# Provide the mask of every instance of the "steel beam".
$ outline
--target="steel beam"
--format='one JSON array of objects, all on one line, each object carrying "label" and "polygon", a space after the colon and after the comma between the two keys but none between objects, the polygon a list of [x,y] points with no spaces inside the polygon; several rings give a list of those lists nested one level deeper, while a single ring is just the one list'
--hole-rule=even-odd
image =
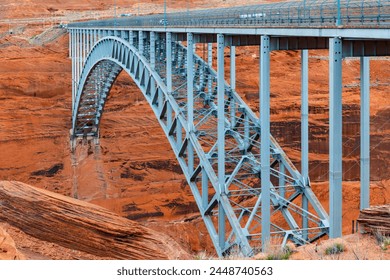
[{"label": "steel beam", "polygon": [[225,96],[225,83],[224,76],[225,72],[224,65],[224,48],[225,50],[224,41],[224,34],[218,34],[217,45],[218,43],[217,56],[217,88],[218,106],[217,110],[218,124],[217,132],[218,136],[218,174],[219,190],[221,194],[225,192],[225,113],[225,106],[224,102]]},{"label": "steel beam", "polygon": [[[207,63],[210,69],[212,69],[213,65],[213,53],[212,55],[213,48],[213,44],[208,42]],[[211,74],[210,72],[208,79],[208,94],[210,95],[212,91],[212,83]]]},{"label": "steel beam", "polygon": [[235,90],[236,88],[236,48],[235,46],[231,46],[230,49],[230,61],[231,59],[230,68],[230,86],[232,90]]},{"label": "steel beam", "polygon": [[[187,127],[187,133],[189,134],[194,132],[194,93],[193,95],[194,87],[194,55],[195,45],[193,41],[193,33],[187,33]],[[189,140],[188,147],[188,168],[189,174],[193,175],[192,174],[194,170],[194,150],[191,142]],[[186,137],[189,138],[189,136]]]},{"label": "steel beam", "polygon": [[361,101],[360,124],[360,182],[361,186],[360,203],[360,209],[364,209],[370,207],[370,62],[369,57],[362,57],[360,61],[361,65],[360,66],[361,94]]},{"label": "steel beam", "polygon": [[[309,150],[309,132],[308,128],[309,124],[308,119],[309,108],[308,99],[308,50],[302,50],[301,53],[301,174],[303,179],[303,183],[304,187],[308,187],[309,179],[309,156],[308,158]],[[305,194],[303,192],[302,197],[302,209],[308,212],[308,200]],[[304,212],[302,216],[302,228],[307,229],[308,227],[308,222],[307,213]],[[303,233],[303,237],[306,241],[308,238],[307,232],[305,229]]]},{"label": "steel beam", "polygon": [[82,30],[82,66],[84,66],[86,55],[86,32],[87,32],[86,30]]},{"label": "steel beam", "polygon": [[70,35],[70,46],[71,54],[70,56],[72,60],[72,116],[73,114],[73,106],[75,103],[75,95],[76,91],[75,86],[75,48],[76,44],[75,43],[75,39],[74,30],[71,30]]},{"label": "steel beam", "polygon": [[143,56],[144,56],[144,42],[143,37],[144,39],[143,31],[139,31],[138,49],[140,54]]},{"label": "steel beam", "polygon": [[203,211],[207,208],[208,204],[208,181],[209,181],[208,177],[207,172],[203,166],[202,171],[202,203]]},{"label": "steel beam", "polygon": [[131,46],[134,46],[134,34],[132,33],[136,32],[131,30],[129,32],[129,42]]},{"label": "steel beam", "polygon": [[90,51],[90,30],[86,30],[86,43],[85,41],[86,45],[86,57]]},{"label": "steel beam", "polygon": [[[217,94],[218,101],[217,110],[217,114],[218,122],[217,126],[218,146],[218,186],[219,196],[223,196],[226,192],[225,187],[225,113],[225,101],[225,81],[224,76],[225,72],[224,65],[224,34],[217,34],[217,43],[218,47],[217,52],[217,87],[218,85]],[[218,226],[219,244],[221,251],[224,251],[225,245],[225,216],[223,206],[220,202],[219,205]]]},{"label": "steel beam", "polygon": [[171,32],[167,32],[166,35],[166,79],[167,89],[168,93],[172,93],[172,34]]},{"label": "steel beam", "polygon": [[194,51],[193,34],[191,33],[187,33],[187,109],[188,107],[187,114],[188,130],[189,132],[193,131],[194,123],[194,97],[193,93],[194,75]]},{"label": "steel beam", "polygon": [[261,36],[260,51],[260,116],[261,138],[260,150],[261,164],[261,232],[262,250],[265,252],[270,241],[270,169],[270,36]]},{"label": "steel beam", "polygon": [[81,42],[81,38],[80,34],[81,34],[80,30],[76,30],[76,46],[77,44],[76,53],[76,90],[77,90],[79,82],[79,81],[81,74],[80,70],[81,68],[81,47],[82,46]]},{"label": "steel beam", "polygon": [[155,53],[156,55],[156,43],[155,32],[151,31],[153,32],[150,32],[150,63],[151,67],[154,71],[155,68],[156,62]]},{"label": "steel beam", "polygon": [[337,38],[330,38],[329,45],[329,92],[330,96],[329,115],[329,163],[330,167],[329,174],[329,196],[330,226],[330,230],[329,232],[330,238],[336,238],[342,236],[342,39],[335,37]]}]

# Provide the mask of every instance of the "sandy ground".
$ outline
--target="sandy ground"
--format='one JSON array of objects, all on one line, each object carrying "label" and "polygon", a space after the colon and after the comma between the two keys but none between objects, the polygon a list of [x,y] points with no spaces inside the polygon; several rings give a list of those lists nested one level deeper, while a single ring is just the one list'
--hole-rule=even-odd
[{"label": "sandy ground", "polygon": [[[30,1],[10,1],[0,4],[0,18],[10,20],[8,24],[0,20],[0,180],[15,180],[70,196],[77,194],[78,198],[98,204],[154,229],[164,231],[176,240],[187,250],[195,254],[214,251],[212,244],[188,187],[166,139],[145,100],[134,84],[125,74],[121,74],[112,91],[101,126],[100,148],[94,152],[93,147],[83,147],[79,152],[77,160],[73,159],[69,151],[69,129],[71,125],[71,65],[68,56],[68,37],[52,26],[53,22],[113,15],[113,8],[104,1],[75,1],[34,0]],[[295,164],[299,167],[300,113],[300,52],[272,52],[271,72],[272,132]],[[310,73],[310,173],[314,191],[328,211],[328,102],[327,51],[309,51]],[[372,60],[371,87],[371,177],[372,205],[390,202],[389,159],[390,104],[388,100],[390,60]],[[349,59],[343,62],[344,151],[343,216],[343,234],[351,234],[351,221],[357,219],[359,206],[359,165],[359,60]],[[239,47],[237,51],[237,92],[258,112],[258,76],[259,60],[257,47]],[[139,12],[146,13],[162,10],[162,1],[143,1]],[[136,1],[118,1],[118,14],[128,10],[139,11]],[[200,8],[218,4],[231,5],[234,1],[196,1],[191,4]],[[26,24],[19,20],[45,17],[49,20]],[[62,258],[67,256],[52,253],[38,258]],[[185,1],[168,1],[180,8],[186,8]],[[226,61],[226,78],[229,74],[229,60]],[[10,230],[16,242],[21,242],[26,236],[15,238]],[[203,53],[201,44],[197,53]]]}]

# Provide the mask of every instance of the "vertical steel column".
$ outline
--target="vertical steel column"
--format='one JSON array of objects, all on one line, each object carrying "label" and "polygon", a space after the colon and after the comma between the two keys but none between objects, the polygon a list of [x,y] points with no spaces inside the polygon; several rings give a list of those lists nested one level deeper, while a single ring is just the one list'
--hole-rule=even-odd
[{"label": "vertical steel column", "polygon": [[361,163],[360,174],[361,180],[360,209],[364,209],[370,207],[370,62],[369,57],[362,57],[360,61],[361,61],[360,69],[361,91],[361,99],[360,134],[360,161]]},{"label": "vertical steel column", "polygon": [[84,66],[85,59],[86,55],[86,31],[84,30],[82,30],[82,66]]},{"label": "vertical steel column", "polygon": [[[218,102],[217,114],[218,120],[217,134],[218,140],[218,174],[219,196],[226,194],[225,185],[225,113],[225,104],[224,100],[225,94],[225,81],[224,77],[225,73],[224,64],[224,51],[225,47],[224,42],[224,34],[217,34],[217,43],[218,47],[217,52],[217,84],[218,90],[217,94]],[[218,219],[218,225],[219,245],[222,253],[225,248],[225,212],[223,206],[221,202],[219,202]]]},{"label": "vertical steel column", "polygon": [[90,30],[87,29],[86,32],[86,56],[87,58],[89,51],[90,53]]},{"label": "vertical steel column", "polygon": [[151,31],[153,32],[150,32],[150,59],[151,69],[154,70],[155,68],[156,58],[155,60],[156,44],[155,32]]},{"label": "vertical steel column", "polygon": [[[309,180],[309,156],[308,158],[309,150],[309,135],[308,128],[309,124],[308,119],[309,108],[308,99],[308,50],[302,50],[301,53],[301,173],[303,178],[304,186],[308,188]],[[302,228],[307,229],[308,227],[308,221],[307,212],[303,212],[302,217]],[[308,212],[308,199],[304,193],[302,195],[302,209]],[[306,241],[308,238],[308,233],[305,229],[303,232],[303,237]]]},{"label": "vertical steel column", "polygon": [[83,49],[82,30],[79,29],[79,40],[78,45],[79,43],[79,48],[78,65],[78,82],[79,84],[81,74],[82,66],[82,55]]},{"label": "vertical steel column", "polygon": [[77,93],[77,61],[76,63],[77,57],[77,35],[76,30],[73,29],[72,32],[72,45],[73,51],[72,63],[73,77],[72,81],[73,83],[74,97],[76,97]]},{"label": "vertical steel column", "polygon": [[139,31],[138,49],[139,53],[143,56],[144,54],[144,50],[143,31]]},{"label": "vertical steel column", "polygon": [[80,35],[80,31],[78,28],[76,31],[76,42],[75,40],[76,47],[76,51],[75,64],[76,62],[75,68],[76,72],[75,76],[76,88],[77,90],[80,76],[80,54],[81,48]]},{"label": "vertical steel column", "polygon": [[213,45],[212,43],[208,43],[208,64],[211,69],[213,67],[212,63],[213,59],[212,53],[213,49]]},{"label": "vertical steel column", "polygon": [[134,46],[134,34],[132,33],[135,33],[131,30],[130,32],[129,30],[129,42],[131,46]]},{"label": "vertical steel column", "polygon": [[167,87],[168,93],[172,93],[172,36],[171,32],[167,32],[166,35],[166,73]]},{"label": "vertical steel column", "polygon": [[[208,65],[211,69],[213,65],[213,57],[212,55],[213,45],[212,43],[208,43]],[[208,81],[208,93],[210,96],[212,89],[212,83],[211,74],[209,74]]]},{"label": "vertical steel column", "polygon": [[[230,49],[230,85],[233,92],[236,91],[236,50],[235,46],[231,46]],[[235,101],[232,97],[231,102],[230,108],[231,118],[231,127],[234,128],[236,124],[236,112]]]},{"label": "vertical steel column", "polygon": [[224,40],[224,34],[218,34],[217,37],[218,48],[217,51],[217,84],[218,90],[217,94],[218,102],[217,114],[218,118],[218,164],[218,171],[219,187],[220,193],[225,192],[225,107],[224,101],[225,93],[225,83],[224,76],[225,72],[224,65],[224,47],[225,49]]},{"label": "vertical steel column", "polygon": [[[192,133],[194,130],[194,120],[193,116],[194,110],[194,98],[193,94],[194,72],[194,50],[193,33],[187,33],[187,119],[188,133]],[[188,169],[191,176],[194,168],[194,153],[192,145],[189,140],[188,147]]]},{"label": "vertical steel column", "polygon": [[262,233],[261,237],[262,243],[262,250],[265,252],[270,241],[270,36],[261,36],[260,47],[260,114],[261,136],[261,145],[260,149],[261,165],[261,223]]},{"label": "vertical steel column", "polygon": [[187,33],[187,97],[188,119],[188,131],[192,131],[193,129],[193,113],[194,108],[193,97],[194,99],[193,94],[194,72],[194,53],[193,34],[191,33]]},{"label": "vertical steel column", "polygon": [[69,58],[72,58],[72,30],[70,30],[69,33]]},{"label": "vertical steel column", "polygon": [[329,160],[330,164],[329,179],[330,188],[329,192],[330,228],[329,238],[336,238],[342,236],[342,42],[341,38],[329,38],[329,88],[330,97],[329,114],[329,129],[330,133],[329,138],[330,143],[329,150]]},{"label": "vertical steel column", "polygon": [[[150,58],[151,70],[154,71],[155,71],[155,64],[156,60],[155,56],[156,50],[156,34],[155,32],[151,32],[150,35]],[[153,78],[150,81],[150,94],[153,99],[155,92],[156,88],[156,84]],[[133,37],[132,31],[129,31],[129,40],[131,45],[133,41],[132,38],[132,35]],[[149,74],[152,75],[152,73]]]},{"label": "vertical steel column", "polygon": [[70,30],[70,35],[69,39],[70,45],[70,55],[72,62],[72,117],[73,115],[73,107],[75,103],[75,73],[74,69],[75,65],[74,56],[75,56],[74,47],[74,29]]},{"label": "vertical steel column", "polygon": [[95,45],[95,43],[99,40],[98,35],[98,31],[95,29],[94,28],[93,35],[93,45]]},{"label": "vertical steel column", "polygon": [[230,57],[231,61],[230,68],[230,85],[233,91],[237,90],[236,89],[236,48],[235,46],[231,46],[230,49]]}]

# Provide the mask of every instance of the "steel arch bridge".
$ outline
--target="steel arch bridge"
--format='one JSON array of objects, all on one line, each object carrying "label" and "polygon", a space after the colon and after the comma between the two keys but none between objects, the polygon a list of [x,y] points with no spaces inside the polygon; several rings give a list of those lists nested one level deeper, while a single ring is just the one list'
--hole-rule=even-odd
[{"label": "steel arch bridge", "polygon": [[[273,236],[278,236],[283,246],[289,240],[298,245],[314,241],[328,234],[332,237],[341,236],[341,107],[341,59],[352,55],[362,57],[362,94],[365,98],[363,119],[367,121],[367,97],[369,93],[369,80],[367,88],[368,62],[366,56],[390,55],[388,31],[357,31],[302,28],[288,30],[256,27],[244,29],[198,27],[124,26],[117,27],[112,21],[78,23],[69,25],[73,80],[72,137],[73,146],[78,137],[99,137],[99,126],[110,90],[118,75],[123,70],[131,77],[142,92],[154,112],[179,162],[217,252],[221,257],[236,249],[248,256],[267,246]],[[330,164],[330,217],[326,212],[311,189],[308,174],[308,136],[307,71],[308,49],[323,49],[330,48],[330,151],[331,155]],[[302,50],[302,174],[295,167],[270,133],[269,118],[270,114],[269,89],[270,54],[271,50]],[[260,45],[260,120],[240,97],[235,90],[235,46]],[[224,55],[226,46],[230,46],[231,68],[230,86],[226,81]],[[208,45],[207,62],[195,54],[195,43],[204,43]],[[213,42],[217,49],[217,70],[213,69]],[[367,149],[367,123],[365,122],[362,145]],[[368,190],[364,187],[363,202],[367,205]],[[367,152],[362,158],[367,172]]]}]

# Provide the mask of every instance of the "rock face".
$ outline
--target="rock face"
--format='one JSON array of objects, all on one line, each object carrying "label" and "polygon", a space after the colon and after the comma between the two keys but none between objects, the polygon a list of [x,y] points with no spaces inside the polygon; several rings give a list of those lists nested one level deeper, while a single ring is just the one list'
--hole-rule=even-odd
[{"label": "rock face", "polygon": [[14,241],[8,233],[0,227],[0,260],[17,260],[24,259],[24,257],[16,248],[15,242]]},{"label": "rock face", "polygon": [[363,226],[366,231],[374,233],[379,233],[383,235],[390,235],[390,204],[386,204],[388,205],[375,206],[362,210],[359,217],[358,221],[361,226]]},{"label": "rock face", "polygon": [[137,223],[121,217],[98,206],[36,188],[19,182],[11,181],[0,181],[0,220],[8,223],[37,238],[58,244],[65,247],[86,252],[94,255],[119,259],[167,259],[186,258],[186,254],[169,238],[146,228]]}]

